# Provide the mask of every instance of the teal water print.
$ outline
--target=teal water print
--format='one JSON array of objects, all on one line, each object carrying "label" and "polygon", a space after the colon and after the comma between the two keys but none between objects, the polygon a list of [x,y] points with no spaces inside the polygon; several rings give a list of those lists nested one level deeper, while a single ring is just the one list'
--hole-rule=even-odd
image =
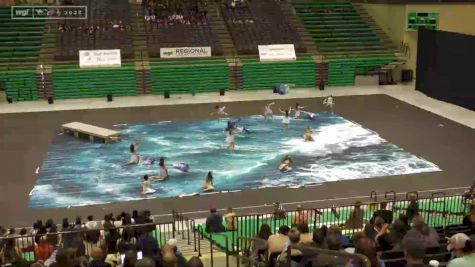
[{"label": "teal water print", "polygon": [[[122,132],[123,138],[122,142],[112,144],[92,143],[84,139],[78,139],[68,135],[59,135],[55,138],[39,172],[37,182],[31,193],[30,208],[39,209],[79,206],[153,198],[167,198],[200,193],[207,171],[213,171],[215,191],[256,189],[271,187],[295,187],[311,184],[345,180],[441,171],[436,165],[412,154],[381,138],[378,134],[340,116],[324,112],[318,113],[315,120],[292,119],[287,131],[283,131],[281,115],[267,121],[261,116],[242,117],[239,123],[251,132],[236,134],[236,151],[227,150],[225,130],[228,120],[209,120],[184,123],[164,122],[139,125],[121,125],[113,128]],[[169,169],[170,179],[151,183],[156,193],[148,195],[141,194],[144,174],[155,175],[159,173],[158,160],[163,156]],[[155,164],[144,164],[122,167],[130,158],[129,145],[135,142],[139,143],[139,155],[155,160]],[[291,155],[294,164],[292,172],[282,173],[278,169],[280,162],[287,155]],[[188,163],[191,170],[187,173],[171,168],[173,163]],[[314,142],[304,142],[303,136],[307,127],[314,129]]]}]

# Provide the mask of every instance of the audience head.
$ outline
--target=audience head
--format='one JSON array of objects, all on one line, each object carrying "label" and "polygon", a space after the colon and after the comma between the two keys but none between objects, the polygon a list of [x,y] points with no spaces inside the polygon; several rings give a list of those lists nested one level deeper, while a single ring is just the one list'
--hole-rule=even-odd
[{"label": "audience head", "polygon": [[417,229],[421,234],[426,236],[430,234],[430,230],[428,226],[420,215],[416,215],[412,220],[413,228]]},{"label": "audience head", "polygon": [[162,263],[164,267],[169,267],[167,266],[173,267],[171,266],[175,267],[177,263],[178,258],[177,260],[175,249],[174,247],[167,244],[162,248]]},{"label": "audience head", "polygon": [[99,247],[93,247],[91,251],[90,255],[93,260],[100,261],[104,260],[104,254],[103,250]]},{"label": "audience head", "polygon": [[302,211],[303,209],[302,204],[301,206],[300,204],[296,206],[296,210],[298,211]]},{"label": "audience head", "polygon": [[136,262],[135,267],[155,267],[156,265],[155,261],[153,259],[146,257]]},{"label": "audience head", "polygon": [[312,239],[315,244],[316,247],[319,248],[323,248],[325,245],[325,234],[323,230],[323,229],[320,228],[313,232],[313,237]]},{"label": "audience head", "polygon": [[210,213],[216,213],[217,211],[218,210],[214,207],[213,206],[210,210]]},{"label": "audience head", "polygon": [[93,221],[93,216],[90,215],[87,217],[88,221]]},{"label": "audience head", "polygon": [[341,249],[341,244],[340,240],[337,235],[331,234],[326,238],[327,248],[330,250],[336,250],[336,251]]},{"label": "audience head", "polygon": [[385,210],[387,207],[387,202],[381,202],[380,204],[380,208],[381,210]]},{"label": "audience head", "polygon": [[279,233],[284,235],[288,235],[288,234],[290,230],[290,228],[289,227],[285,225],[281,225],[279,228],[278,234]]},{"label": "audience head", "polygon": [[454,252],[455,255],[459,257],[469,254],[474,253],[474,247],[471,241],[470,237],[463,233],[459,233],[452,236],[452,237],[448,239],[448,243],[447,250],[450,251]]},{"label": "audience head", "polygon": [[69,228],[70,225],[69,222],[68,218],[63,218],[62,223],[62,228],[65,229]]},{"label": "audience head", "polygon": [[422,264],[424,258],[426,253],[426,249],[422,241],[416,238],[405,239],[403,246],[406,259],[408,264]]},{"label": "audience head", "polygon": [[[188,262],[188,267],[204,267],[204,265],[200,258],[197,256],[193,256]],[[139,267],[141,267],[140,265]]]},{"label": "audience head", "polygon": [[355,208],[360,208],[362,204],[362,201],[360,200],[355,201],[355,205],[354,203]]},{"label": "audience head", "polygon": [[337,225],[333,225],[329,227],[327,231],[327,235],[333,235],[340,236],[341,234],[341,230]]},{"label": "audience head", "polygon": [[54,223],[52,219],[48,219],[45,224],[46,229],[47,228],[51,228]]},{"label": "audience head", "polygon": [[296,226],[298,227],[297,228],[301,234],[304,234],[309,233],[310,230],[309,229],[308,224],[300,224]]},{"label": "audience head", "polygon": [[233,211],[234,213],[233,208],[228,208],[227,211],[227,213],[233,213]]},{"label": "audience head", "polygon": [[269,236],[273,234],[272,233],[270,226],[267,224],[262,224],[260,228],[259,235],[258,233],[258,238],[265,239],[263,240],[268,240]]},{"label": "audience head", "polygon": [[300,241],[300,233],[298,229],[294,227],[293,227],[288,234],[289,239],[291,244],[298,244]]},{"label": "audience head", "polygon": [[76,225],[81,225],[82,223],[81,217],[79,216],[77,216],[75,222]]},{"label": "audience head", "polygon": [[378,216],[377,218],[376,216],[374,223],[374,227],[377,229],[381,229],[385,223],[384,219],[383,218]]},{"label": "audience head", "polygon": [[24,228],[23,227],[20,231],[20,235],[26,235],[27,234],[27,230]]},{"label": "audience head", "polygon": [[137,253],[134,251],[128,250],[130,251],[126,251],[125,254],[123,265],[124,266],[134,266],[137,262]]},{"label": "audience head", "polygon": [[362,232],[357,232],[353,234],[352,238],[352,242],[353,244],[357,244],[361,238],[362,239],[366,237],[366,235]]},{"label": "audience head", "polygon": [[402,220],[398,219],[391,225],[391,231],[390,231],[393,243],[398,243],[402,241],[407,232],[407,230],[406,226]]},{"label": "audience head", "polygon": [[355,247],[355,253],[361,254],[366,256],[370,260],[371,264],[372,267],[379,267],[380,265],[377,256],[376,248],[374,242],[369,239],[365,237],[360,239],[359,239]]},{"label": "audience head", "polygon": [[402,213],[399,215],[399,219],[406,227],[409,226],[409,219],[407,215],[406,214],[402,214]]}]

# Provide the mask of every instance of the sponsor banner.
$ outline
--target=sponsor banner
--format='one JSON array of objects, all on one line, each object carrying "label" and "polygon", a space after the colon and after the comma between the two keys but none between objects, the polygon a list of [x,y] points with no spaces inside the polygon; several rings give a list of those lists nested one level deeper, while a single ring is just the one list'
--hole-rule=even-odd
[{"label": "sponsor banner", "polygon": [[295,49],[293,44],[276,44],[272,45],[259,45],[258,47],[260,59],[262,61],[283,61],[296,60],[296,58]]},{"label": "sponsor banner", "polygon": [[80,64],[80,68],[101,67],[109,67],[113,66],[116,67],[121,67],[121,54],[120,49],[116,49],[112,50],[79,50]]},{"label": "sponsor banner", "polygon": [[180,58],[201,57],[211,57],[211,47],[179,47],[177,48],[161,48],[160,51],[160,57],[163,58]]}]

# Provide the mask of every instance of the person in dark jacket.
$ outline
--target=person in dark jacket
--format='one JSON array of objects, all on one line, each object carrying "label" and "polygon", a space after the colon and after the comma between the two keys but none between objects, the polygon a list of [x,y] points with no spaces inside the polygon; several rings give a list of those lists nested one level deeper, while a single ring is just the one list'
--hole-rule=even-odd
[{"label": "person in dark jacket", "polygon": [[225,229],[222,222],[223,222],[223,218],[222,215],[216,213],[216,208],[211,208],[210,210],[210,214],[207,218],[206,220],[206,224],[205,231],[209,233],[218,233],[223,232],[226,230]]}]

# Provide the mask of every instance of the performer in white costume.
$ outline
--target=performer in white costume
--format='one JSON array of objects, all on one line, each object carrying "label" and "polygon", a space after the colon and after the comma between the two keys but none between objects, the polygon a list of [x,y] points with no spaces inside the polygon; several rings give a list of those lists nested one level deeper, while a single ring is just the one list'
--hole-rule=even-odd
[{"label": "performer in white costume", "polygon": [[326,107],[330,107],[331,112],[332,114],[334,113],[334,109],[333,108],[335,104],[333,100],[333,99],[332,95],[328,96],[323,102],[323,103]]},{"label": "performer in white costume", "polygon": [[271,103],[270,103],[265,106],[264,113],[264,118],[267,120],[268,117],[273,118],[273,114],[272,105],[276,104],[273,102]]},{"label": "performer in white costume", "polygon": [[142,194],[152,194],[156,192],[156,190],[152,188],[151,187],[151,186],[148,175],[145,175],[143,179],[144,179],[143,186]]}]

